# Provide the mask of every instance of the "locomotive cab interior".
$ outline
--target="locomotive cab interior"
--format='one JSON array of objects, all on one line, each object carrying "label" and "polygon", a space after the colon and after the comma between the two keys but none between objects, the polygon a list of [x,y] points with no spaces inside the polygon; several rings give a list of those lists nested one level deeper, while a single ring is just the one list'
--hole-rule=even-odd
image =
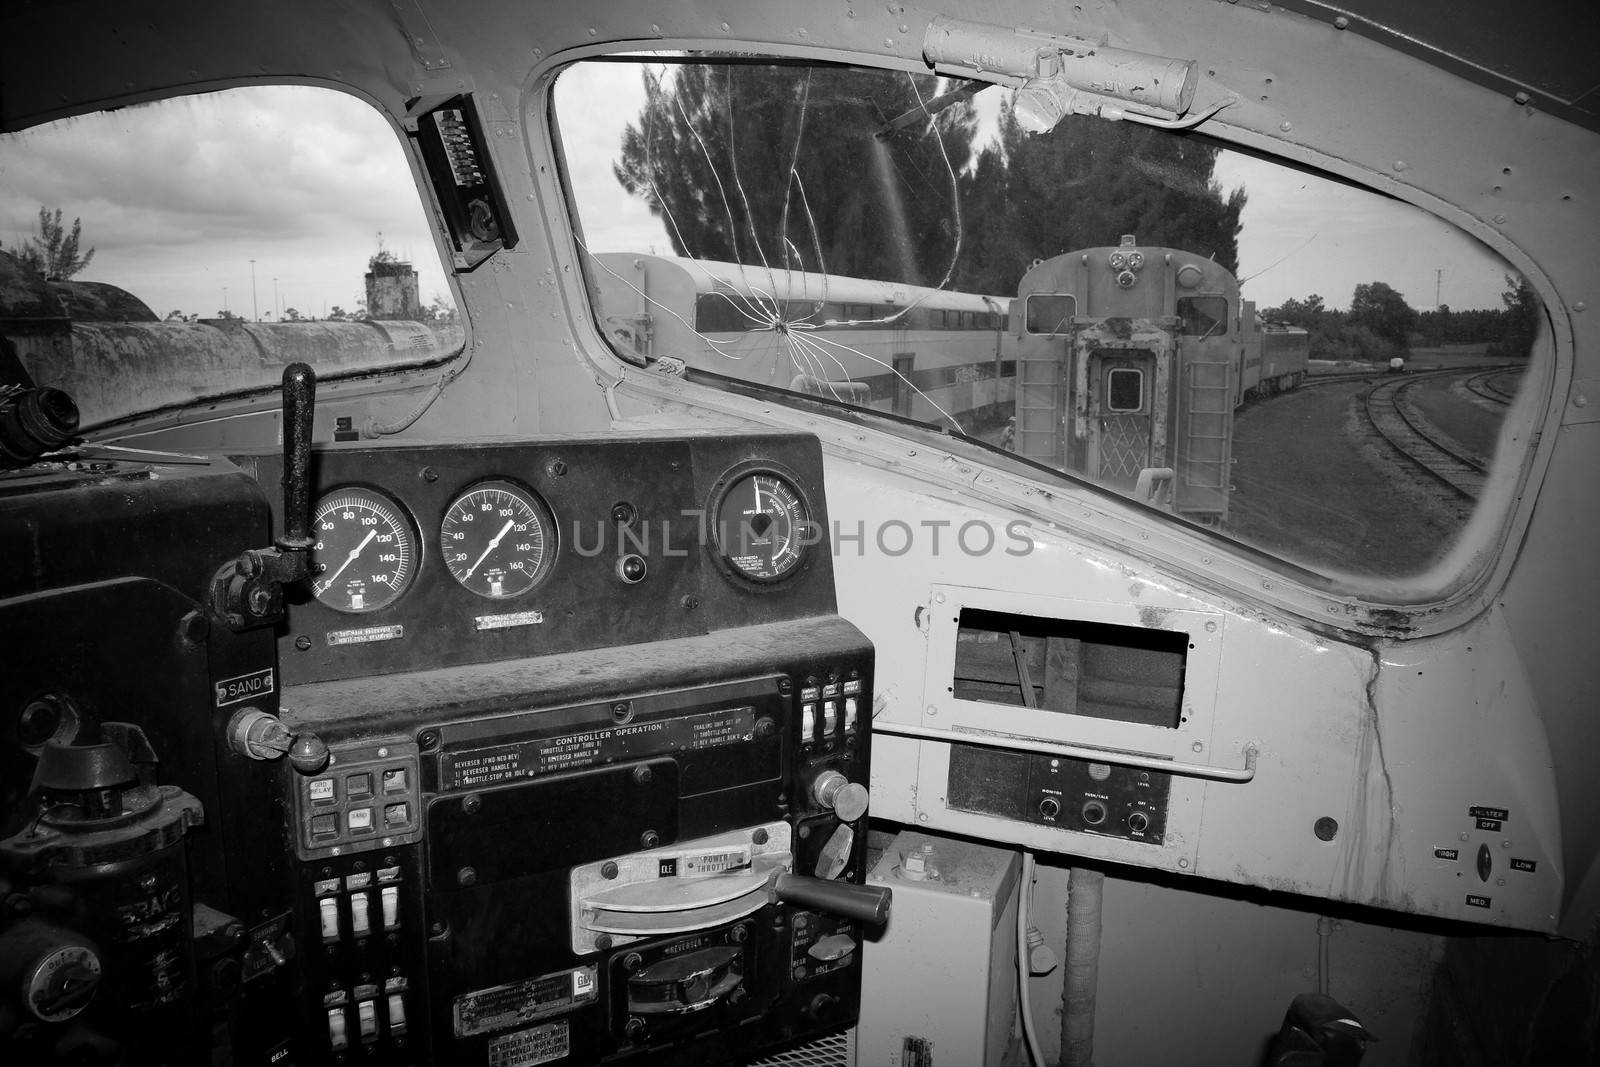
[{"label": "locomotive cab interior", "polygon": [[1597,109],[1591,66],[1559,4],[1523,17],[1509,42],[1491,5],[1395,13],[1373,3],[1016,2],[519,5],[497,0],[221,0],[205,7],[45,0],[0,13],[0,1049],[6,1064],[682,1065],[1550,1064],[1600,1056],[1600,807],[1593,643],[1596,336]]}]

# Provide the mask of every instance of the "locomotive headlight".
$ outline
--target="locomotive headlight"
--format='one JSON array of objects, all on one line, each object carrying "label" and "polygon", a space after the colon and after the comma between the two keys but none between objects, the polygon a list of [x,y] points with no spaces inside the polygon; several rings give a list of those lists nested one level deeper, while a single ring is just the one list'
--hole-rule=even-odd
[{"label": "locomotive headlight", "polygon": [[1131,270],[1123,270],[1118,275],[1116,280],[1119,287],[1126,289],[1131,287],[1137,282],[1137,275]]},{"label": "locomotive headlight", "polygon": [[1109,263],[1111,268],[1115,271],[1124,271],[1128,265],[1128,259],[1125,253],[1118,251],[1113,251],[1109,257]]},{"label": "locomotive headlight", "polygon": [[1138,251],[1132,251],[1127,254],[1127,264],[1128,268],[1134,271],[1141,269],[1144,263],[1144,256],[1142,252]]}]

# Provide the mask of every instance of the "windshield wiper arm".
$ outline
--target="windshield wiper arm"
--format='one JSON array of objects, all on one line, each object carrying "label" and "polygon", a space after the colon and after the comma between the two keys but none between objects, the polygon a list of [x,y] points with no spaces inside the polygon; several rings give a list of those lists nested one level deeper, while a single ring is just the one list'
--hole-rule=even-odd
[{"label": "windshield wiper arm", "polygon": [[968,99],[983,88],[989,87],[990,83],[977,80],[969,80],[959,87],[935,98],[922,105],[912,108],[888,121],[873,134],[878,141],[886,141],[900,130],[910,126],[919,120],[931,116],[956,103]]}]

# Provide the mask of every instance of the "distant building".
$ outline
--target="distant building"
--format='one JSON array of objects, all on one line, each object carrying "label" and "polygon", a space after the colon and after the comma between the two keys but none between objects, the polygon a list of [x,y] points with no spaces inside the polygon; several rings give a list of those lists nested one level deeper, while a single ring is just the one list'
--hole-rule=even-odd
[{"label": "distant building", "polygon": [[367,311],[370,318],[378,320],[398,320],[419,321],[423,318],[419,294],[417,273],[409,263],[397,260],[389,252],[378,252],[369,262],[369,271],[365,274]]}]

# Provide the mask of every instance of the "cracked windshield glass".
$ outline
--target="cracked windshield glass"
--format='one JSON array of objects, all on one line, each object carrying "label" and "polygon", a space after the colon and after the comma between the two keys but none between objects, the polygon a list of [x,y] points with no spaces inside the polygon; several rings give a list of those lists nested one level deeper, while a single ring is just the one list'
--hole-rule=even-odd
[{"label": "cracked windshield glass", "polygon": [[599,326],[623,359],[785,401],[869,409],[963,435],[1325,573],[1368,580],[1415,577],[1447,559],[1493,478],[1512,479],[1527,433],[1517,432],[1518,392],[1543,313],[1529,287],[1500,258],[1450,226],[1407,204],[1149,125],[1071,114],[1045,134],[1026,133],[1004,88],[906,72],[751,62],[649,59],[580,62],[559,75],[553,109]]}]

